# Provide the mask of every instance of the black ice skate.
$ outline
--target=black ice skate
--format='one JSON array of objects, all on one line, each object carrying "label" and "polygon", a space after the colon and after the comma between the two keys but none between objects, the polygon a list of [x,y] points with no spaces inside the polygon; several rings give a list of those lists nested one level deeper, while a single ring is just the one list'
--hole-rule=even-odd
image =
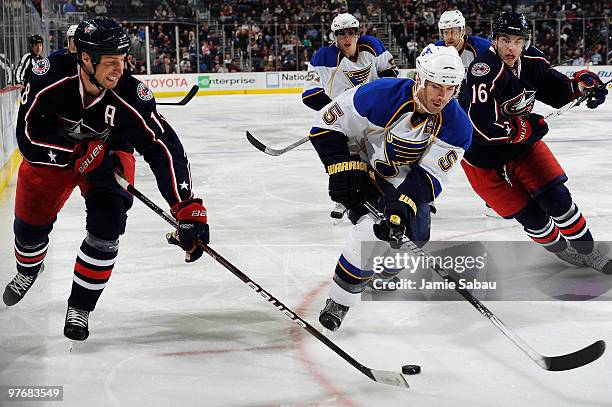
[{"label": "black ice skate", "polygon": [[321,312],[319,317],[319,321],[327,330],[334,331],[338,330],[345,316],[349,309],[349,307],[341,305],[335,302],[331,299],[327,299],[326,305]]},{"label": "black ice skate", "polygon": [[89,333],[88,328],[88,321],[89,311],[85,311],[69,306],[67,310],[65,325],[64,330],[64,335],[68,338],[72,340],[78,341],[82,341],[88,338]]},{"label": "black ice skate", "polygon": [[583,260],[585,266],[590,267],[595,270],[603,273],[607,275],[612,275],[612,259],[608,257],[601,254],[596,247],[591,253],[582,255]]},{"label": "black ice skate", "polygon": [[5,289],[3,296],[3,302],[8,306],[14,305],[20,301],[31,287],[44,268],[44,265],[42,265],[39,271],[36,275],[32,276],[26,276],[18,272],[11,282],[9,282]]}]

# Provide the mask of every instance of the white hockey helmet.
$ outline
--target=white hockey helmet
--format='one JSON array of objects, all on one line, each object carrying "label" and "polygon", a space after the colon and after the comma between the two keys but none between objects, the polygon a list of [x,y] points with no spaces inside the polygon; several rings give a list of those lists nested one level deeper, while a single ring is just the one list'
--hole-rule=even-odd
[{"label": "white hockey helmet", "polygon": [[461,28],[463,34],[465,31],[465,18],[459,10],[450,10],[442,13],[438,22],[438,26],[441,40],[443,38],[442,34],[442,30],[457,27]]},{"label": "white hockey helmet", "polygon": [[355,28],[358,33],[360,24],[359,22],[352,14],[346,13],[341,13],[336,16],[333,20],[331,26],[331,31],[334,33],[339,30],[349,29],[350,28]]},{"label": "white hockey helmet", "polygon": [[74,37],[76,30],[78,26],[79,25],[70,25],[68,29],[67,30],[67,37]]},{"label": "white hockey helmet", "polygon": [[437,46],[433,44],[429,44],[423,50],[416,60],[416,69],[418,76],[419,86],[425,86],[425,81],[430,81],[437,84],[444,85],[457,85],[455,96],[458,95],[460,86],[465,76],[465,69],[461,59],[455,47]]}]

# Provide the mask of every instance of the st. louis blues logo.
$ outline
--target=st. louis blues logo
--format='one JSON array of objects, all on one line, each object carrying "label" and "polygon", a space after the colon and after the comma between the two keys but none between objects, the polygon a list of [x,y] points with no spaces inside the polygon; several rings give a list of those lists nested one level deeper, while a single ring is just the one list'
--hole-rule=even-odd
[{"label": "st. louis blues logo", "polygon": [[44,58],[35,62],[34,63],[32,67],[32,72],[37,75],[43,75],[49,71],[50,67],[50,63],[48,59]]},{"label": "st. louis blues logo", "polygon": [[152,99],[153,98],[153,94],[149,88],[143,83],[141,81],[137,87],[137,94],[140,99],[144,101],[147,101]]},{"label": "st. louis blues logo", "polygon": [[372,64],[371,64],[366,67],[355,71],[343,71],[346,77],[355,87],[365,83],[369,76]]},{"label": "st. louis blues logo", "polygon": [[531,111],[533,107],[535,100],[536,92],[523,89],[523,91],[519,94],[505,102],[501,106],[501,110],[505,117],[513,117],[517,116],[528,115]]},{"label": "st. louis blues logo", "polygon": [[429,143],[429,139],[418,141],[414,141],[406,140],[396,136],[390,131],[386,134],[384,148],[385,160],[376,160],[373,165],[376,172],[386,178],[392,178],[398,175],[399,167],[403,165],[409,165],[419,161],[426,149]]}]

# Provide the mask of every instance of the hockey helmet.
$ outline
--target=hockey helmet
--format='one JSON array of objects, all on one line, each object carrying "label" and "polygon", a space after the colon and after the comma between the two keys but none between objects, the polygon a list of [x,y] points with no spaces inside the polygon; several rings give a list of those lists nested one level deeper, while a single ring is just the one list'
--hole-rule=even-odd
[{"label": "hockey helmet", "polygon": [[129,53],[130,41],[128,37],[121,27],[113,19],[106,17],[97,17],[90,20],[86,20],[80,23],[77,28],[74,35],[74,40],[77,51],[77,59],[82,62],[82,52],[87,52],[90,56],[94,66],[100,62],[101,55],[120,55]]},{"label": "hockey helmet", "polygon": [[424,86],[426,81],[430,81],[437,84],[444,85],[457,85],[454,96],[458,95],[460,86],[465,76],[465,69],[461,59],[455,47],[437,46],[433,44],[429,44],[423,50],[416,60],[416,69],[418,76],[420,86]]},{"label": "hockey helmet", "polygon": [[341,13],[336,16],[333,20],[331,26],[331,30],[334,34],[337,31],[352,28],[356,29],[357,33],[359,30],[359,22],[352,14],[346,13]]},{"label": "hockey helmet", "polygon": [[462,33],[466,32],[465,31],[465,18],[459,10],[449,10],[442,13],[438,22],[438,26],[440,35],[440,38],[442,38],[442,30],[446,29],[458,27],[462,29]]},{"label": "hockey helmet", "polygon": [[519,36],[525,38],[524,49],[529,47],[531,39],[531,29],[525,16],[520,13],[504,11],[495,18],[492,23],[492,37],[495,41],[500,34],[505,34]]},{"label": "hockey helmet", "polygon": [[36,34],[29,36],[28,38],[28,42],[30,46],[30,47],[37,43],[43,43],[43,39],[40,35]]}]

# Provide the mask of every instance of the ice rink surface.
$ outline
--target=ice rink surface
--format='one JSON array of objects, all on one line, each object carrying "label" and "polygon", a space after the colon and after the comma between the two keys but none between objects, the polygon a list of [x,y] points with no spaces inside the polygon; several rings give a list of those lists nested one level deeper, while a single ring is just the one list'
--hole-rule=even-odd
[{"label": "ice rink surface", "polygon": [[[118,260],[109,283],[90,318],[90,338],[70,351],[62,332],[75,255],[84,236],[84,203],[76,191],[61,213],[53,231],[44,273],[19,305],[0,309],[0,385],[64,385],[63,404],[0,401],[0,405],[125,406],[527,406],[612,406],[612,351],[587,367],[565,372],[548,372],[538,368],[467,302],[364,302],[350,311],[341,329],[330,338],[360,362],[372,368],[399,371],[407,362],[423,366],[419,376],[407,376],[411,390],[395,388],[372,382],[288,319],[224,268],[206,256],[194,264],[183,263],[183,253],[165,243],[166,223],[137,200],[129,214],[127,233],[121,240]],[[189,155],[195,192],[204,198],[211,226],[212,246],[250,277],[315,326],[349,224],[331,225],[326,173],[309,143],[281,157],[270,157],[254,149],[245,139],[246,129],[272,147],[282,147],[306,135],[313,115],[296,94],[199,97],[184,107],[159,108],[179,134]],[[549,122],[551,130],[545,139],[570,177],[568,184],[598,241],[612,241],[611,101],[593,112],[581,106]],[[612,304],[601,301],[577,302],[487,302],[492,311],[539,352],[550,355],[571,352],[602,338],[612,345]],[[432,227],[432,240],[528,240],[516,222],[484,217],[484,207],[460,170],[438,201]],[[0,197],[1,226],[0,277],[2,288],[14,275],[12,220],[15,182]],[[139,157],[136,185],[146,194],[166,209],[147,164]],[[607,278],[587,269],[569,269],[550,278],[611,286]],[[552,110],[537,104],[536,112]]]}]

